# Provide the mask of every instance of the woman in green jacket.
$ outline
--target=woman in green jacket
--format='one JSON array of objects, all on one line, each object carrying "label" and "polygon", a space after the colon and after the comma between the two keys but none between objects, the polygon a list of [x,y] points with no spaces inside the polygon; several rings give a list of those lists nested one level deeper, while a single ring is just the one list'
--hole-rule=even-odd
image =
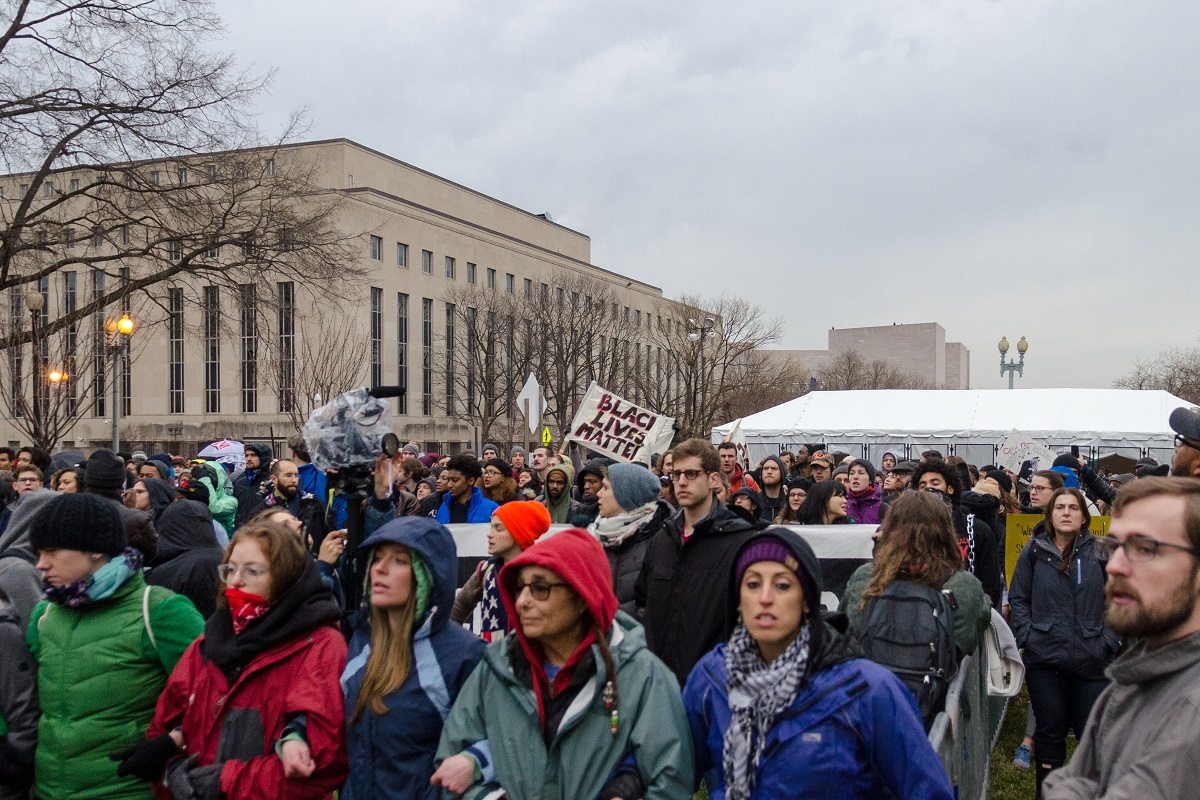
[{"label": "woman in green jacket", "polygon": [[47,504],[32,523],[31,538],[46,597],[34,608],[27,633],[28,645],[38,666],[38,692],[41,709],[35,758],[35,795],[41,800],[140,800],[152,798],[150,785],[131,774],[119,774],[114,752],[135,746],[143,737],[166,679],[190,643],[203,631],[203,620],[188,599],[161,587],[147,587],[141,575],[141,553],[129,547],[116,505],[91,494],[64,494]]},{"label": "woman in green jacket", "polygon": [[579,798],[668,800],[691,797],[693,786],[693,753],[678,684],[666,666],[646,648],[641,625],[617,608],[608,561],[600,544],[583,530],[569,529],[543,539],[505,565],[499,576],[501,597],[514,628],[505,638],[492,643],[460,692],[444,726],[437,758],[440,765],[430,781],[452,795],[477,800],[503,790],[508,800],[575,800]]}]

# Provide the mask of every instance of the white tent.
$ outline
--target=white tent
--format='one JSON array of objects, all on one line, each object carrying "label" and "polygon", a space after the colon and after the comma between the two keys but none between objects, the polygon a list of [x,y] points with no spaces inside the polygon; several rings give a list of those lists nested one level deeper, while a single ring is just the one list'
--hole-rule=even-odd
[{"label": "white tent", "polygon": [[[1136,457],[1150,454],[1162,462],[1173,452],[1173,434],[1167,422],[1172,409],[1191,404],[1165,391],[1100,389],[1026,389],[1018,390],[899,390],[817,391],[739,420],[752,459],[804,443],[819,443],[876,461],[887,450],[902,458],[919,456],[921,450],[933,447],[963,456],[973,463],[990,463],[997,447],[1013,429],[1029,434],[1058,452],[1076,444],[1093,459],[1114,452]],[[713,428],[713,442],[720,442],[738,421]]]}]

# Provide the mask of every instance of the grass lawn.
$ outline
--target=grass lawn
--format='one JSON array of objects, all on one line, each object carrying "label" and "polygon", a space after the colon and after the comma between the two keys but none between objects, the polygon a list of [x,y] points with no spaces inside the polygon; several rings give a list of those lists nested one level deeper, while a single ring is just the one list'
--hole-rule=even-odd
[{"label": "grass lawn", "polygon": [[1034,769],[1022,770],[1012,765],[1012,758],[1024,735],[1028,697],[1027,691],[1023,688],[1021,694],[1010,700],[998,742],[991,755],[991,800],[1032,800],[1035,793]]}]

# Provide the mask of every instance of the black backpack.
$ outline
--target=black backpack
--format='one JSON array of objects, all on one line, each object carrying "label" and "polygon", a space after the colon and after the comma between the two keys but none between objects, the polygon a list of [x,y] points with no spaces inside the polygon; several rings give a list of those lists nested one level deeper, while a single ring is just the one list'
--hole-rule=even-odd
[{"label": "black backpack", "polygon": [[951,592],[911,581],[895,580],[879,595],[866,604],[863,629],[859,637],[866,657],[887,668],[897,675],[913,694],[927,729],[943,706],[948,687],[957,671],[958,665],[954,635],[954,613],[957,605]]}]

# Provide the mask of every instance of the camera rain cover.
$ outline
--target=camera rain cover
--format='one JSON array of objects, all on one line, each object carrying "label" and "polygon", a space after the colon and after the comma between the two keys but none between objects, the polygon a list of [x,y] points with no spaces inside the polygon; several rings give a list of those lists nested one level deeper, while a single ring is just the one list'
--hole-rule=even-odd
[{"label": "camera rain cover", "polygon": [[301,432],[308,447],[313,464],[320,470],[373,464],[383,451],[383,439],[391,430],[391,411],[388,402],[371,396],[367,390],[360,388],[343,393],[311,413]]}]

